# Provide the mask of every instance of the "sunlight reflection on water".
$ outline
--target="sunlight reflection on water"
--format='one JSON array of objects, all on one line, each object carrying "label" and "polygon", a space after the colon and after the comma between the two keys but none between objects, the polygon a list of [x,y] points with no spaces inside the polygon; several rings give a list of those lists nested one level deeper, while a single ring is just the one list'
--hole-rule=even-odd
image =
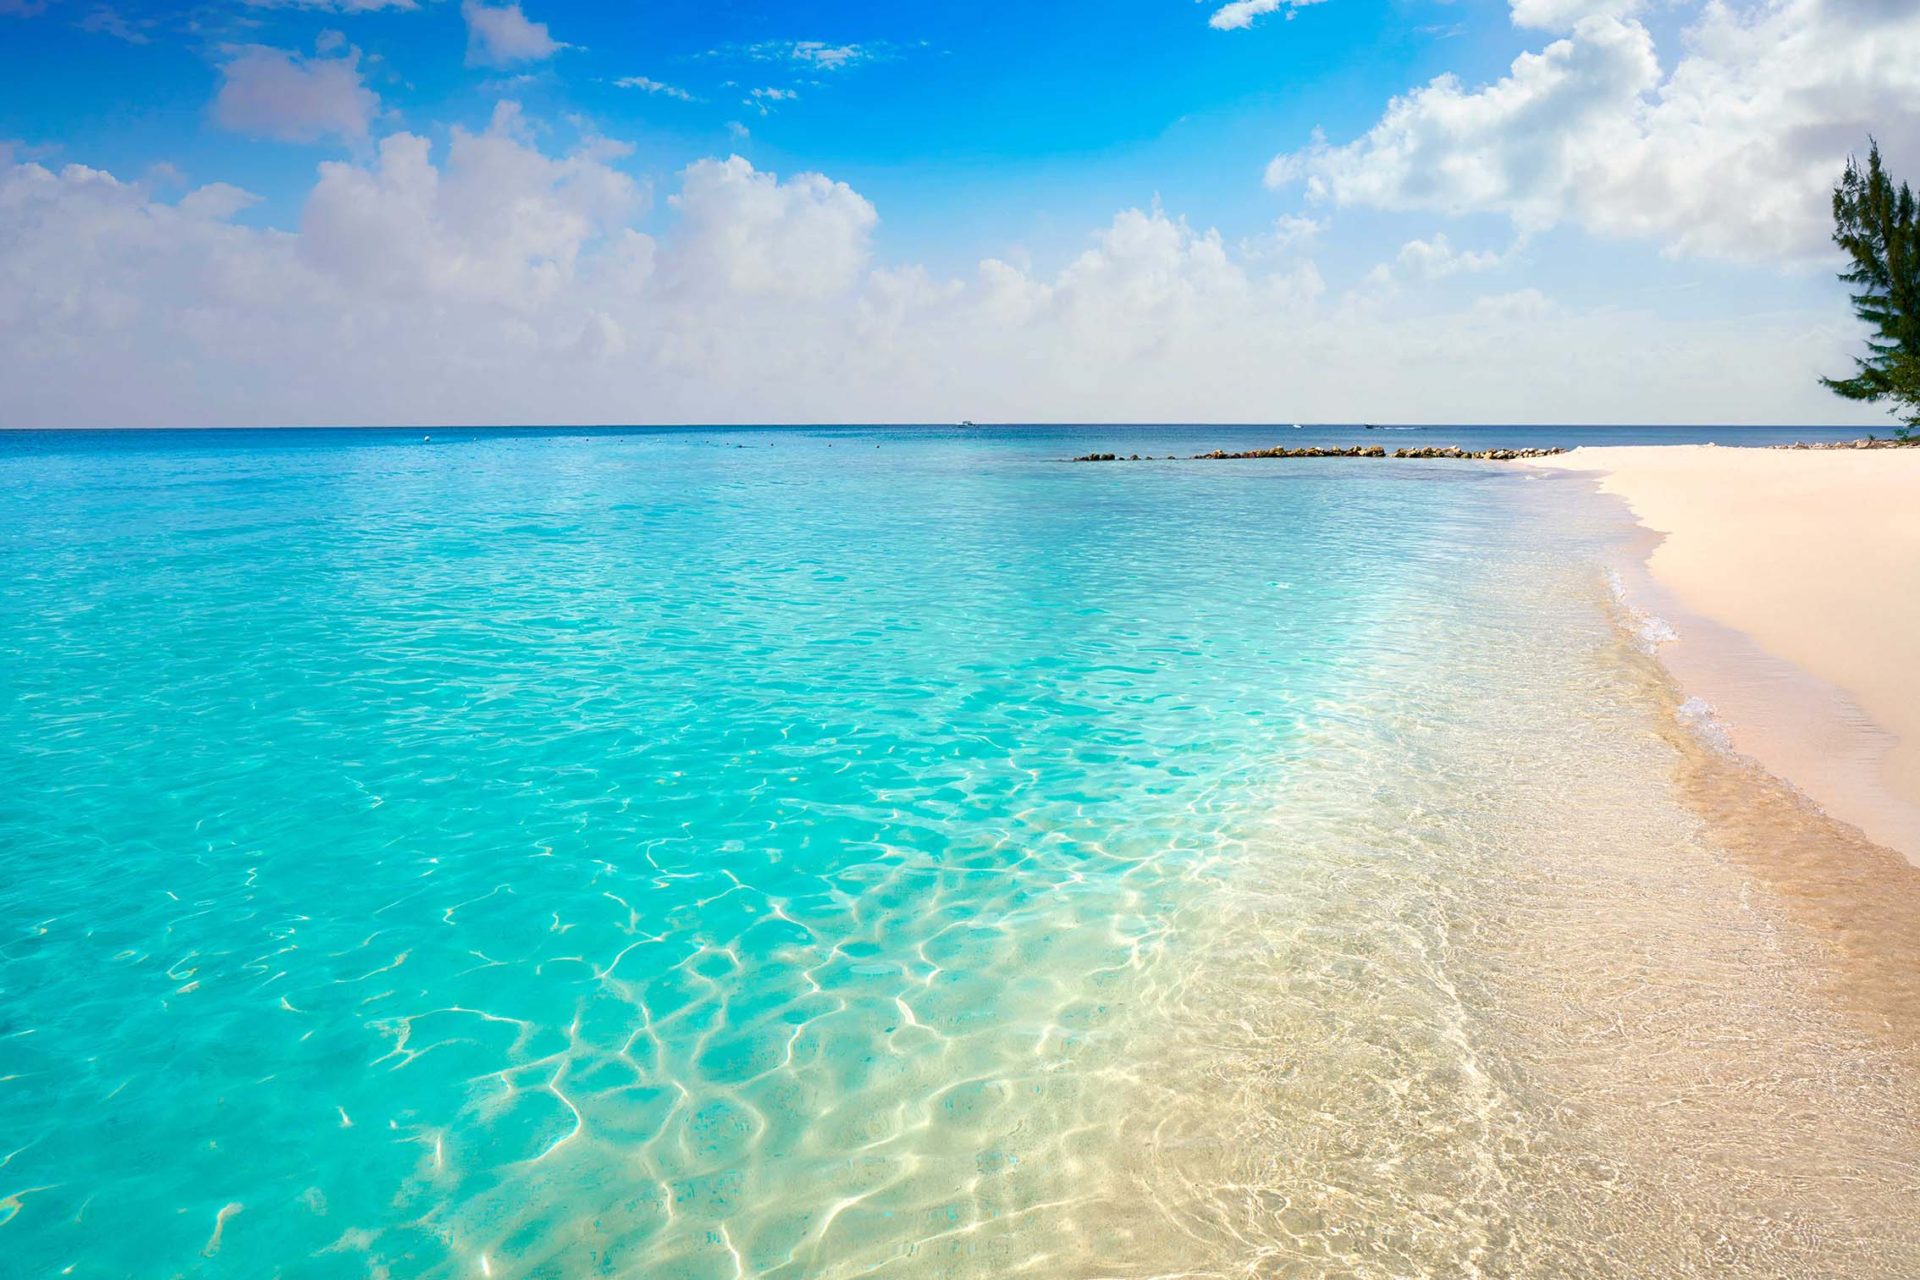
[{"label": "sunlight reflection on water", "polygon": [[268,445],[12,457],[0,615],[8,753],[0,768],[4,985],[0,1242],[33,1273],[339,1276],[1329,1274],[1906,1275],[1920,1262],[1911,1210],[1920,1091],[1905,1033],[1858,1018],[1823,980],[1821,931],[1703,827],[1669,693],[1610,611],[1602,564],[1617,518],[1574,488],[1474,464],[1067,467],[1057,446],[877,432],[881,450],[846,450],[847,432],[798,433],[745,451],[723,433],[285,448]]}]

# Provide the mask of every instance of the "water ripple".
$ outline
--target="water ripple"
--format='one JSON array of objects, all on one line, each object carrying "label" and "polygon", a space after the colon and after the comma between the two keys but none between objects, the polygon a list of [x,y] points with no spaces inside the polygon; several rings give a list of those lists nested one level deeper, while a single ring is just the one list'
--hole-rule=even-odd
[{"label": "water ripple", "polygon": [[1214,467],[1198,472],[1060,468],[1039,450],[947,438],[858,458],[797,435],[778,462],[660,436],[502,439],[445,449],[246,447],[8,456],[0,607],[0,1246],[22,1274],[263,1276],[1906,1275],[1920,1267],[1920,1075],[1903,1025],[1861,1017],[1834,976],[1833,919],[1792,900],[1692,804],[1669,692],[1611,612],[1602,563],[1611,517],[1491,468]]}]

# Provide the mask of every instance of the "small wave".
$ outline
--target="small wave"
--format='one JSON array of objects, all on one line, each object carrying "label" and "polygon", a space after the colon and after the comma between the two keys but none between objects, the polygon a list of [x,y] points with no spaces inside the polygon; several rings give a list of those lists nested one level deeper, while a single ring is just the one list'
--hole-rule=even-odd
[{"label": "small wave", "polygon": [[1726,727],[1716,716],[1712,704],[1697,695],[1688,697],[1675,711],[1676,720],[1716,750],[1726,752],[1732,751],[1731,737]]},{"label": "small wave", "polygon": [[1629,621],[1631,630],[1642,652],[1653,655],[1661,646],[1674,642],[1679,638],[1676,630],[1662,617],[1644,611],[1635,606],[1629,598],[1624,582],[1616,570],[1609,568],[1606,573],[1610,593]]}]

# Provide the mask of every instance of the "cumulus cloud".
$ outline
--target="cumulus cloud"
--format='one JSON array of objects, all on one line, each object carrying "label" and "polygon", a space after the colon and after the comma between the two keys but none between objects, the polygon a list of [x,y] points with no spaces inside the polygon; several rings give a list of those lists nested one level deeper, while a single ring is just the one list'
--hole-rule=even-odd
[{"label": "cumulus cloud", "polygon": [[303,213],[298,248],[303,262],[333,280],[382,295],[526,307],[562,292],[576,281],[581,256],[626,225],[646,205],[646,194],[634,180],[610,166],[591,144],[568,156],[549,157],[527,142],[518,107],[503,102],[485,132],[452,129],[444,168],[433,164],[429,140],[406,132],[387,136],[371,163],[323,163]]},{"label": "cumulus cloud", "polygon": [[1572,29],[1583,19],[1591,17],[1625,18],[1644,9],[1643,0],[1510,0],[1511,17],[1515,26],[1552,32],[1564,32]]},{"label": "cumulus cloud", "polygon": [[1251,27],[1256,18],[1284,9],[1288,21],[1294,19],[1298,8],[1320,2],[1320,0],[1233,0],[1214,11],[1209,20],[1209,26],[1217,30],[1237,30]]},{"label": "cumulus cloud", "polygon": [[1492,251],[1455,250],[1444,233],[1438,233],[1429,239],[1410,241],[1403,245],[1397,260],[1399,270],[1403,275],[1418,279],[1432,280],[1462,273],[1476,273],[1491,270],[1503,264],[1503,255]]},{"label": "cumulus cloud", "polygon": [[1386,284],[1399,281],[1432,282],[1459,275],[1486,272],[1502,266],[1506,255],[1488,250],[1457,250],[1443,232],[1426,239],[1414,239],[1403,244],[1394,262],[1378,264],[1368,275],[1369,283]]},{"label": "cumulus cloud", "polygon": [[1636,127],[1628,108],[1659,83],[1659,68],[1650,36],[1640,24],[1595,17],[1583,20],[1579,39],[1558,40],[1540,52],[1520,55],[1506,78],[1484,89],[1468,89],[1450,73],[1391,103],[1382,119],[1362,139],[1338,148],[1317,139],[1306,151],[1277,157],[1268,168],[1268,183],[1277,186],[1304,177],[1310,197],[1399,209],[1431,208],[1450,213],[1494,209],[1531,228],[1556,222],[1604,150],[1632,146]]},{"label": "cumulus cloud", "polygon": [[192,218],[210,221],[224,221],[260,201],[259,196],[227,183],[214,182],[197,188],[189,192],[178,201],[176,209]]},{"label": "cumulus cloud", "polygon": [[461,11],[468,28],[467,64],[471,66],[501,67],[548,58],[566,46],[552,38],[547,25],[527,18],[518,3],[490,6],[478,0],[463,0]]},{"label": "cumulus cloud", "polygon": [[1602,235],[1652,238],[1676,252],[1742,260],[1805,259],[1826,253],[1829,192],[1848,154],[1874,132],[1894,163],[1920,164],[1920,6],[1865,0],[1768,0],[1739,7],[1710,0],[1684,35],[1684,53],[1664,73],[1650,33],[1628,4],[1596,0],[1514,0],[1516,22],[1566,30],[1562,37],[1515,60],[1505,78],[1471,89],[1449,74],[1394,100],[1369,132],[1339,147],[1320,140],[1269,165],[1270,185],[1304,181],[1313,198],[1389,209],[1504,213],[1522,230],[1569,222]]},{"label": "cumulus cloud", "polygon": [[815,298],[847,292],[858,283],[871,254],[870,236],[879,218],[873,206],[846,184],[812,172],[782,182],[736,155],[722,161],[702,160],[684,169],[682,190],[670,201],[683,217],[676,248],[673,280],[685,291]]},{"label": "cumulus cloud", "polygon": [[307,56],[259,44],[231,48],[221,68],[221,84],[212,109],[218,126],[237,133],[296,142],[314,142],[331,136],[350,141],[364,138],[379,107],[378,96],[362,83],[357,50],[348,49],[336,56]]},{"label": "cumulus cloud", "polygon": [[1250,237],[1241,244],[1243,256],[1251,260],[1259,260],[1302,250],[1311,246],[1327,229],[1328,221],[1297,214],[1279,216],[1264,234]]},{"label": "cumulus cloud", "polygon": [[[773,175],[735,155],[684,168],[658,235],[640,230],[649,195],[602,142],[550,152],[507,104],[483,131],[453,130],[444,149],[402,131],[356,159],[323,163],[294,230],[236,223],[248,193],[214,183],[172,201],[95,169],[14,162],[0,178],[0,425],[387,422],[1068,419],[1714,420],[1835,415],[1813,372],[1840,367],[1852,329],[1841,304],[1817,315],[1741,316],[1722,325],[1562,307],[1532,290],[1465,299],[1451,311],[1377,305],[1329,290],[1298,240],[1250,252],[1158,208],[1123,210],[1057,268],[992,257],[954,278],[875,258],[876,209],[852,187],[820,174]],[[1736,386],[1698,377],[1700,367],[1748,370]]]}]

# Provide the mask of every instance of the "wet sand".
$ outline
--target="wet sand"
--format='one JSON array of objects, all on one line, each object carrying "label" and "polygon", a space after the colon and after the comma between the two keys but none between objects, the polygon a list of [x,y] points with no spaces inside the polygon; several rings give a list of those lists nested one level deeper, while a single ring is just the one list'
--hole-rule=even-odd
[{"label": "wet sand", "polygon": [[1661,656],[1685,689],[1705,702],[1735,748],[1790,782],[1834,816],[1920,865],[1920,450],[1783,450],[1702,446],[1585,448],[1531,465],[1597,474],[1601,491],[1619,496],[1658,539],[1647,559],[1644,581],[1628,583],[1631,603],[1673,626]]}]

